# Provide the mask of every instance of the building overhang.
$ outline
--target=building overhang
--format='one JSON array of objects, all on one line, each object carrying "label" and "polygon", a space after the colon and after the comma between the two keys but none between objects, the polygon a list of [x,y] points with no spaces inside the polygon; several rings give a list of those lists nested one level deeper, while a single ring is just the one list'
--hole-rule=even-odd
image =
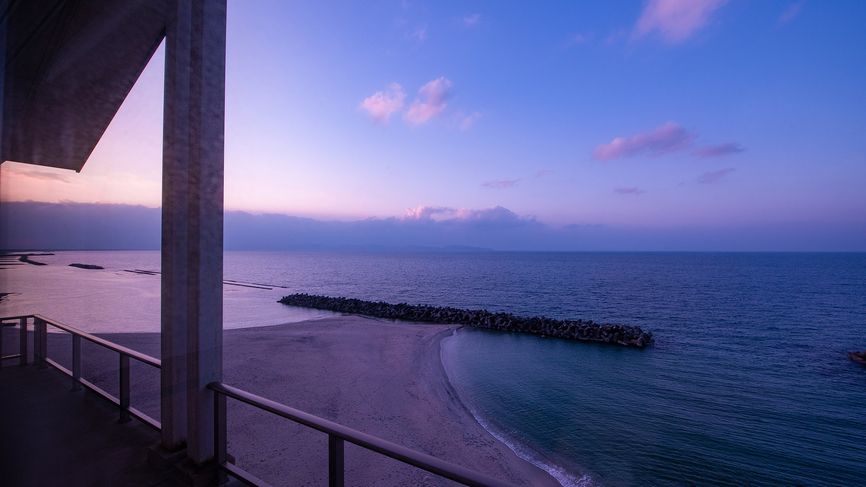
[{"label": "building overhang", "polygon": [[0,56],[4,70],[0,79],[2,98],[2,139],[0,146],[0,161],[11,161],[80,171],[165,35],[166,0],[6,0],[0,3]]}]

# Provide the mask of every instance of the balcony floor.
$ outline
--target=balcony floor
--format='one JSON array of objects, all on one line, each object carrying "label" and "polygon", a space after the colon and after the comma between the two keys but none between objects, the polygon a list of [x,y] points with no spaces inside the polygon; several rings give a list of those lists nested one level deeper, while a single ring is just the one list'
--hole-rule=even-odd
[{"label": "balcony floor", "polygon": [[0,464],[0,477],[4,486],[155,486],[166,487],[180,485],[167,473],[161,473],[147,464],[147,452],[149,447],[158,443],[160,434],[135,419],[119,425],[117,408],[93,392],[86,390],[71,392],[71,379],[51,366],[41,370],[35,365],[19,366],[16,359],[4,361],[0,374]]}]

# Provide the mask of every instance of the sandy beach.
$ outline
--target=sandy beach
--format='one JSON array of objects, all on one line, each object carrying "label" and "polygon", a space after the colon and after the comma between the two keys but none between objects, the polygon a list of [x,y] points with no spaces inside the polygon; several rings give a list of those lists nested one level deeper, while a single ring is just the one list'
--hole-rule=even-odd
[{"label": "sandy beach", "polygon": [[[509,448],[484,430],[456,395],[448,380],[440,359],[439,341],[453,333],[457,326],[401,323],[355,316],[338,316],[330,318],[264,327],[224,331],[224,382],[261,396],[518,485],[559,486],[558,482],[544,471],[516,456]],[[229,450],[238,466],[274,485],[327,485],[327,435],[230,399],[228,413]],[[425,485],[455,485],[448,480],[346,443],[346,485]],[[158,418],[158,372],[134,362],[132,369],[132,405]],[[84,376],[111,392],[116,391],[116,354],[104,353],[93,345],[85,346]],[[159,335],[152,333],[101,334],[108,339],[156,357],[159,353]],[[52,334],[49,355],[63,364],[68,354],[68,336]]]}]

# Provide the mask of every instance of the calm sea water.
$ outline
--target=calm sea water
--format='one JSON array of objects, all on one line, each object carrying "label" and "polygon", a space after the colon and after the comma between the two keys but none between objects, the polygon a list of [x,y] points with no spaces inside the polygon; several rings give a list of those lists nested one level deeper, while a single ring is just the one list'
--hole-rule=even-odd
[{"label": "calm sea water", "polygon": [[[483,425],[525,457],[551,471],[565,484],[610,486],[653,485],[843,485],[860,483],[866,470],[866,368],[847,359],[845,352],[866,349],[866,254],[636,253],[396,253],[306,252],[276,253],[226,253],[225,279],[285,286],[268,290],[226,286],[225,310],[227,327],[267,325],[328,315],[275,304],[279,296],[295,292],[469,308],[637,325],[654,333],[657,345],[643,351],[480,330],[463,330],[443,343],[442,356],[452,382]],[[159,270],[157,252],[66,252],[41,259],[51,266],[0,269],[0,292],[20,292],[0,303],[0,314],[38,311],[91,331],[158,331],[158,278],[122,272],[133,268]],[[105,265],[107,271],[88,271],[64,267],[72,261]]]}]

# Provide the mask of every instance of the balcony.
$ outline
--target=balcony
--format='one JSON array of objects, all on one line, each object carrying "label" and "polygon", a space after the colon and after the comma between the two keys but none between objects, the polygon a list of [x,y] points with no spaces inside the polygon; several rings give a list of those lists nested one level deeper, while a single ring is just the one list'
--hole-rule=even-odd
[{"label": "balcony", "polygon": [[[215,452],[220,477],[204,479],[183,468],[155,469],[153,446],[159,443],[159,422],[149,415],[158,404],[160,360],[39,315],[3,318],[2,347],[4,356],[0,377],[4,392],[0,410],[4,418],[3,478],[12,479],[8,485],[206,485],[228,480],[249,485],[270,485],[233,463],[232,452],[248,464],[260,446],[263,450],[259,455],[280,463],[304,458],[307,464],[290,469],[299,475],[290,482],[301,483],[317,479],[335,487],[348,484],[390,483],[397,479],[418,478],[423,484],[450,485],[449,479],[463,485],[505,486],[511,484],[279,403],[218,381],[207,386],[214,392]],[[270,331],[275,339],[274,330],[237,330],[241,340],[254,341]],[[250,358],[242,355],[229,362],[227,377],[231,377]],[[458,421],[453,425],[438,425],[449,435],[462,428]],[[153,334],[149,343],[139,344],[151,348],[158,347],[158,335]],[[250,438],[250,429],[264,434],[264,438]],[[272,446],[278,445],[281,451],[275,458]],[[252,377],[262,371],[252,364]],[[273,471],[254,464],[258,471]],[[274,379],[285,376],[274,370]],[[437,327],[429,333],[443,333]],[[478,458],[487,454],[478,450]],[[390,422],[400,424],[399,417]]]}]

